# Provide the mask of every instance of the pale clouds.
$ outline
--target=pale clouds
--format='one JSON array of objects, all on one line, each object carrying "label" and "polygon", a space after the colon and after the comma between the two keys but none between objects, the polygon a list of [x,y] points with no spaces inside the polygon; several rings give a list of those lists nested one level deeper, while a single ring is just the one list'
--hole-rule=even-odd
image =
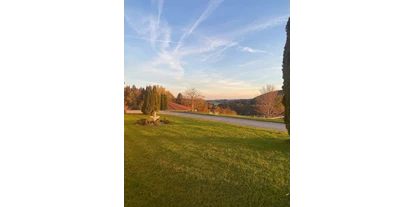
[{"label": "pale clouds", "polygon": [[[195,22],[190,22],[191,26],[182,32],[181,27],[171,27],[165,16],[168,12],[168,1],[164,10],[164,0],[153,0],[154,10],[150,13],[143,11],[125,12],[125,19],[129,27],[135,31],[135,35],[125,34],[125,37],[134,38],[147,41],[146,50],[145,62],[139,62],[135,64],[126,66],[128,72],[125,73],[127,80],[136,80],[150,84],[159,84],[163,85],[172,92],[182,92],[186,87],[194,86],[203,92],[207,99],[215,97],[230,98],[251,98],[251,94],[259,90],[263,81],[270,75],[254,74],[258,71],[275,73],[273,69],[267,69],[261,60],[256,60],[240,65],[240,68],[234,66],[238,71],[231,75],[212,72],[211,64],[228,57],[231,52],[265,53],[273,54],[267,51],[259,49],[253,44],[242,46],[242,39],[253,33],[286,23],[287,17],[270,18],[243,25],[227,33],[218,33],[210,30],[211,34],[203,33],[203,22],[207,20],[224,0],[213,0],[209,2],[207,7]],[[262,54],[261,57],[271,59],[271,56]],[[274,57],[269,63],[274,64]],[[251,66],[256,70],[250,70]],[[254,55],[244,54],[250,56],[255,57]],[[242,61],[249,60],[243,58]],[[242,80],[240,76],[245,76]]]},{"label": "pale clouds", "polygon": [[[125,19],[129,26],[131,28],[135,31],[137,38],[148,40],[154,48],[161,46],[161,49],[168,48],[171,40],[171,29],[167,21],[160,21],[157,25],[157,20],[155,16],[143,13],[135,14],[129,14],[126,10],[124,15]],[[162,45],[156,45],[157,41]]]},{"label": "pale clouds", "polygon": [[255,49],[248,47],[239,47],[239,49],[246,52],[255,53],[267,53],[273,55],[274,55],[274,54],[264,50]]},{"label": "pale clouds", "polygon": [[159,27],[160,19],[162,12],[164,1],[165,0],[159,0],[158,3],[158,16],[157,23],[157,27]]},{"label": "pale clouds", "polygon": [[209,3],[207,8],[202,14],[199,18],[188,31],[184,32],[180,38],[179,42],[176,47],[174,51],[177,51],[181,46],[188,36],[197,28],[199,24],[207,19],[210,15],[223,1],[224,0],[211,0]]},{"label": "pale clouds", "polygon": [[283,16],[270,18],[250,24],[244,28],[237,32],[243,33],[256,32],[271,28],[275,26],[281,25],[285,25],[289,17],[289,15],[285,15]]},{"label": "pale clouds", "polygon": [[237,45],[237,43],[233,43],[235,42],[231,43],[227,45],[223,48],[214,53],[211,54],[204,57],[201,61],[203,61],[203,62],[208,60],[213,57],[219,57],[223,51],[230,47]]},{"label": "pale clouds", "polygon": [[230,40],[235,40],[239,39],[244,38],[249,35],[268,29],[272,28],[276,26],[285,25],[289,16],[290,15],[282,15],[284,16],[274,17],[269,17],[264,19],[258,20],[255,21],[243,27],[238,29],[234,29],[233,31],[217,35]]}]

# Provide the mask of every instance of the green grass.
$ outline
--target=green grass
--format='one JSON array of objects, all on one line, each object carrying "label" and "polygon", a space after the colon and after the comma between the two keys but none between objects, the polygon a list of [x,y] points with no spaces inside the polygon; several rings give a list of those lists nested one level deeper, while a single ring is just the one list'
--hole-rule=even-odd
[{"label": "green grass", "polygon": [[290,146],[288,142],[288,133],[279,131],[260,129],[198,119],[165,115],[159,115],[173,121],[173,123],[159,126],[136,126],[135,121],[148,116],[139,114],[125,114],[124,127],[125,154],[124,161],[124,198],[125,206],[148,206],[178,206],[182,207],[193,206],[290,206],[289,192],[290,188]]},{"label": "green grass", "polygon": [[[210,114],[206,112],[184,112],[186,113],[190,113],[206,115],[213,116],[219,116],[235,118],[244,119],[260,121],[268,122],[283,123],[284,123],[284,120],[280,118],[270,118],[256,117],[246,116],[238,115],[234,115],[220,114],[218,115]],[[180,112],[179,110],[178,112]]]}]

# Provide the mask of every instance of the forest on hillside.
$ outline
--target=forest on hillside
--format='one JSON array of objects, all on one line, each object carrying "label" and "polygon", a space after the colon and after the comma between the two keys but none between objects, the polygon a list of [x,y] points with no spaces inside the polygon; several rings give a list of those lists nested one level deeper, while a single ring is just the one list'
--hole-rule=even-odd
[{"label": "forest on hillside", "polygon": [[[176,97],[172,93],[162,86],[157,85],[159,96],[164,95],[167,97],[168,102],[172,102],[186,106],[193,107],[195,112],[215,113],[233,115],[258,116],[269,118],[280,116],[283,116],[284,111],[284,107],[282,103],[283,91],[276,91],[272,90],[268,91],[262,91],[262,95],[249,99],[211,101],[206,101],[199,91],[195,89],[200,95],[196,97],[191,97],[188,93],[188,89],[182,93],[178,93]],[[145,89],[144,87],[137,88],[134,84],[133,86],[124,86],[124,104],[126,109],[133,110],[140,110],[143,104]]]}]

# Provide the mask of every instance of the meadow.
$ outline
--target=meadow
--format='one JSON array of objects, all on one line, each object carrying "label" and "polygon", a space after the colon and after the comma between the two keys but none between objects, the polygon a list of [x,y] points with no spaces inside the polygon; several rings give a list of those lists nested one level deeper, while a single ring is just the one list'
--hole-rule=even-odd
[{"label": "meadow", "polygon": [[290,206],[290,150],[289,137],[286,132],[262,129],[191,118],[168,115],[160,115],[162,119],[166,117],[174,123],[157,126],[145,126],[135,125],[136,120],[148,117],[147,115],[137,114],[124,114],[124,202],[126,207],[147,206],[178,206],[182,207],[191,206]]}]

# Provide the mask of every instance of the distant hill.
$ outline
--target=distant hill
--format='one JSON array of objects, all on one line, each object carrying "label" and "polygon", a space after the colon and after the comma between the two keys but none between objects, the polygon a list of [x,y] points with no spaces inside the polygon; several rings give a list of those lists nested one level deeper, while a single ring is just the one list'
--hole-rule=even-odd
[{"label": "distant hill", "polygon": [[284,94],[283,90],[277,90],[279,91],[275,91],[264,94],[254,97],[251,99],[226,99],[206,100],[207,104],[208,103],[216,105],[222,108],[229,108],[237,112],[237,114],[242,115],[247,115],[249,116],[254,115],[258,115],[256,111],[254,106],[256,103],[257,98],[264,96],[271,95],[275,93],[279,95],[283,95]]},{"label": "distant hill", "polygon": [[217,105],[228,102],[238,102],[249,101],[253,99],[217,99],[215,100],[205,100],[206,103],[208,103],[212,104]]},{"label": "distant hill", "polygon": [[269,92],[265,94],[263,94],[253,98],[254,99],[258,99],[256,98],[264,96],[269,95],[275,93],[277,93],[277,95],[284,95],[284,91],[282,90],[277,90],[279,91],[275,91]]},{"label": "distant hill", "polygon": [[[206,103],[215,104],[213,105],[218,105],[223,103],[232,102],[246,102],[254,100],[258,97],[268,94],[267,92],[266,94],[264,94],[254,97],[250,99],[221,99],[209,100],[205,100]],[[278,91],[273,91],[268,93],[278,93],[280,95],[284,95],[284,91],[282,90],[276,90]]]}]

